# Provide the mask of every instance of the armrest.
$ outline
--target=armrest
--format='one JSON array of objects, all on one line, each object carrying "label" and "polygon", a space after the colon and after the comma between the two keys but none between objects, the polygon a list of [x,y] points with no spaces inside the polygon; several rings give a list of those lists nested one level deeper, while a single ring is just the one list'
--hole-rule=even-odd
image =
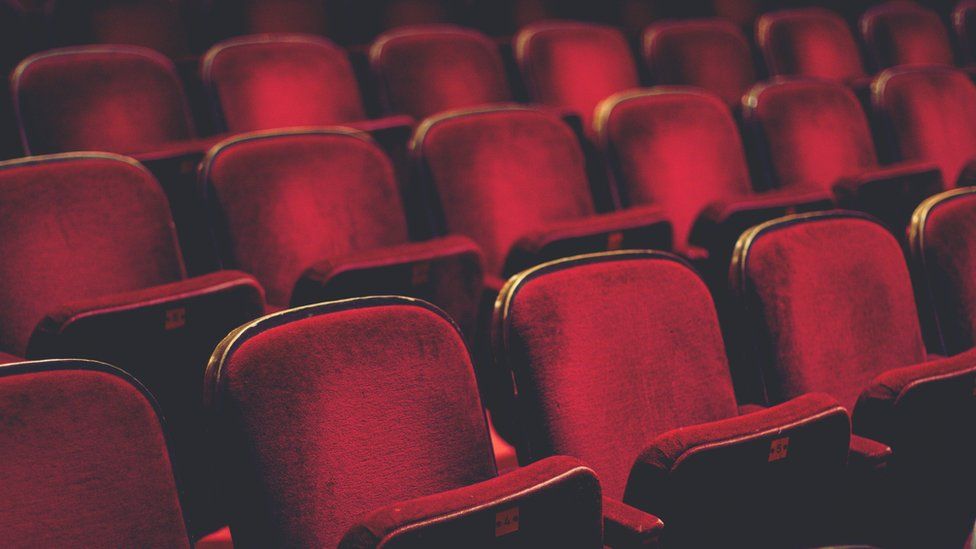
[{"label": "armrest", "polygon": [[370,549],[390,545],[401,547],[479,547],[496,546],[498,538],[507,538],[508,545],[531,547],[602,546],[601,499],[599,482],[594,472],[575,459],[561,456],[548,458],[493,479],[450,491],[393,504],[371,512],[347,531],[339,544],[339,549]]},{"label": "armrest", "polygon": [[767,407],[762,405],[751,403],[740,405],[738,407],[738,412],[740,416],[757,412],[762,411],[767,409]]},{"label": "armrest", "polygon": [[586,253],[629,248],[645,248],[670,249],[672,238],[671,226],[658,207],[641,207],[550,224],[543,229],[523,236],[513,246],[506,261],[505,274],[515,274],[527,268],[549,260]]},{"label": "armrest", "polygon": [[604,497],[603,502],[604,528],[605,544],[615,549],[630,548],[653,547],[658,543],[664,526],[663,522],[657,517],[612,498]]},{"label": "armrest", "polygon": [[839,180],[833,187],[839,206],[845,208],[863,211],[874,215],[891,227],[900,231],[904,229],[918,204],[927,198],[942,191],[944,186],[940,169],[931,164],[911,163],[902,163],[867,172]]},{"label": "armrest", "polygon": [[212,147],[230,136],[230,134],[220,134],[207,137],[168,142],[148,150],[134,152],[130,156],[143,163],[149,163],[167,161],[188,156],[201,157]]},{"label": "armrest", "polygon": [[892,450],[889,446],[871,439],[856,435],[852,435],[851,439],[849,461],[849,467],[854,470],[859,471],[870,471],[879,470],[886,467],[892,454]]},{"label": "armrest", "polygon": [[341,125],[369,133],[384,131],[403,128],[412,128],[416,122],[412,117],[405,115],[391,115],[384,117],[341,124]]}]

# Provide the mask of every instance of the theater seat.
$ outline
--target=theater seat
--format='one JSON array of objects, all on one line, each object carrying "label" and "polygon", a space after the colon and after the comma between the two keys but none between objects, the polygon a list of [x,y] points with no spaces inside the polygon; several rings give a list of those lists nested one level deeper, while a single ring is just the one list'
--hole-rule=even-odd
[{"label": "theater seat", "polygon": [[885,135],[890,136],[893,155],[907,161],[932,162],[940,168],[948,187],[972,185],[976,180],[976,172],[969,166],[976,155],[976,87],[965,73],[944,67],[908,67],[887,70],[878,76],[874,85],[873,104],[875,111],[883,122]]},{"label": "theater seat", "polygon": [[231,329],[263,313],[263,291],[252,277],[232,270],[187,279],[166,199],[153,177],[133,160],[105,153],[74,153],[36,157],[0,163],[0,250],[0,304],[0,351],[30,358],[83,357],[114,363],[144,383],[160,400],[173,431],[179,474],[186,483],[186,508],[195,528],[211,528],[207,471],[202,467],[206,441],[200,422],[200,384],[206,360],[214,345]]},{"label": "theater seat", "polygon": [[697,20],[658,22],[648,27],[643,33],[642,52],[652,83],[662,85],[683,85],[699,87],[717,95],[729,106],[738,109],[743,95],[757,80],[750,44],[740,28],[730,21],[723,19],[699,19]]},{"label": "theater seat", "polygon": [[190,547],[161,417],[151,396],[138,382],[120,370],[103,363],[72,359],[14,363],[0,366],[0,406],[3,410],[4,427],[0,432],[0,458],[4,464],[0,476],[0,529],[11,547]]},{"label": "theater seat", "polygon": [[910,162],[884,166],[880,165],[866,115],[852,91],[840,84],[823,80],[780,79],[758,84],[745,96],[743,115],[748,131],[770,177],[769,186],[785,189],[819,189],[833,192],[841,207],[868,212],[878,217],[894,230],[903,232],[916,206],[927,197],[942,190],[943,182],[937,166],[924,162]]},{"label": "theater seat", "polygon": [[872,7],[863,14],[860,20],[860,32],[875,69],[880,70],[899,65],[953,65],[954,57],[948,33],[938,13],[910,0],[893,0]]},{"label": "theater seat", "polygon": [[126,44],[146,47],[155,50],[172,59],[185,58],[192,54],[189,24],[192,6],[185,0],[103,0],[95,2],[52,2],[54,7],[52,17],[62,39],[67,38],[75,43],[92,44]]},{"label": "theater seat", "polygon": [[849,417],[837,401],[825,395],[809,394],[779,406],[739,415],[715,309],[707,287],[688,264],[665,252],[623,251],[580,256],[546,263],[510,279],[497,299],[492,334],[496,368],[514,378],[517,390],[510,394],[523,431],[517,446],[522,464],[566,451],[581,458],[598,472],[606,494],[659,516],[665,521],[664,543],[671,547],[760,546],[797,546],[830,539],[831,500],[846,465],[850,435]]},{"label": "theater seat", "polygon": [[757,365],[770,403],[781,402],[812,391],[830,393],[852,413],[854,433],[887,444],[893,449],[891,482],[883,498],[891,503],[889,526],[892,546],[959,546],[976,510],[968,496],[976,486],[972,465],[976,452],[976,441],[970,436],[976,419],[976,354],[969,352],[949,358],[929,358],[924,346],[909,272],[899,242],[879,224],[862,214],[847,212],[802,214],[768,222],[746,232],[738,242],[730,273],[732,289],[741,297],[743,334],[749,336],[751,353],[742,357],[742,367]]},{"label": "theater seat", "polygon": [[[232,332],[216,350],[208,370],[206,394],[214,415],[226,479],[224,497],[231,511],[231,529],[236,547],[307,546],[353,548],[396,547],[555,547],[600,549],[604,546],[634,547],[658,537],[661,521],[615,502],[603,506],[597,475],[574,458],[554,457],[498,477],[470,358],[460,332],[444,313],[422,301],[399,297],[371,297],[319,304],[270,315]],[[605,540],[602,534],[601,509],[618,517],[608,519]],[[619,520],[633,518],[627,529]]]},{"label": "theater seat", "polygon": [[657,205],[664,210],[674,229],[674,247],[695,258],[696,252],[687,250],[696,247],[708,251],[714,271],[721,272],[723,287],[732,248],[740,232],[757,223],[789,213],[831,207],[830,193],[821,190],[799,191],[786,190],[758,193],[753,190],[745,153],[736,123],[729,109],[720,98],[697,88],[685,87],[660,87],[649,90],[625,92],[610,97],[599,105],[595,122],[599,141],[612,168],[621,201],[625,206]]},{"label": "theater seat", "polygon": [[210,207],[210,216],[225,267],[239,268],[254,275],[267,290],[269,303],[280,308],[362,295],[395,294],[426,298],[439,304],[468,331],[472,330],[482,282],[481,253],[473,242],[459,235],[411,243],[400,194],[389,159],[366,134],[343,128],[307,129],[245,134],[221,143],[209,152],[201,168],[201,183]]},{"label": "theater seat", "polygon": [[569,110],[581,116],[587,133],[591,130],[594,110],[598,102],[615,93],[638,87],[639,81],[636,65],[624,34],[616,28],[589,23],[547,21],[529,25],[520,30],[512,40],[517,62],[531,100],[538,103]]},{"label": "theater seat", "polygon": [[409,115],[419,120],[445,110],[509,101],[511,97],[503,63],[497,44],[486,36],[476,31],[450,25],[429,25],[397,28],[382,35],[370,47],[370,63],[380,83],[381,93],[388,111]]},{"label": "theater seat", "polygon": [[843,18],[834,12],[817,7],[768,12],[760,17],[756,26],[756,40],[765,60],[769,73],[774,76],[788,75],[821,78],[861,86],[867,85],[866,75],[854,37]]},{"label": "theater seat", "polygon": [[225,32],[244,35],[271,33],[300,33],[326,35],[336,31],[341,13],[337,2],[329,0],[214,0],[209,3],[209,10],[215,23],[219,23]]}]

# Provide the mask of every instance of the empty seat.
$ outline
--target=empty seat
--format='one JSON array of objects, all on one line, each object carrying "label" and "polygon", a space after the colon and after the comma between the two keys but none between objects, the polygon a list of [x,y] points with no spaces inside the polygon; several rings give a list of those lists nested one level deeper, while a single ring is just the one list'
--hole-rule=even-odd
[{"label": "empty seat", "polygon": [[431,115],[451,109],[508,101],[511,97],[503,63],[498,47],[492,40],[476,31],[455,26],[440,25],[398,28],[381,35],[370,48],[370,62],[380,83],[381,93],[387,109],[391,112],[406,114],[419,120]]},{"label": "empty seat", "polygon": [[974,490],[974,439],[970,436],[976,419],[976,399],[972,398],[976,375],[976,353],[967,353],[944,359],[928,357],[922,338],[912,284],[901,246],[891,233],[865,215],[847,212],[830,212],[788,217],[760,225],[741,236],[730,272],[732,288],[741,297],[743,337],[749,337],[751,353],[742,357],[741,367],[757,365],[770,403],[776,403],[813,391],[830,393],[852,412],[854,433],[891,445],[893,475],[888,498],[898,502],[891,511],[893,538],[905,546],[957,546],[964,540],[966,527],[972,523],[973,502],[964,495]]},{"label": "empty seat", "polygon": [[[471,362],[462,335],[444,313],[421,301],[398,297],[372,297],[320,304],[274,314],[232,332],[216,350],[208,373],[206,394],[213,409],[225,467],[226,492],[235,547],[306,546],[354,548],[391,547],[532,547],[603,548],[600,487],[595,474],[573,458],[555,457],[498,477]],[[629,529],[610,519],[606,534],[627,533],[632,547],[657,535],[661,525],[657,518],[639,513]],[[603,508],[638,512],[615,504]]]},{"label": "empty seat", "polygon": [[742,96],[756,81],[756,73],[750,44],[740,28],[730,21],[722,19],[701,19],[699,20],[660,22],[649,26],[643,34],[642,46],[643,56],[653,83],[668,85],[685,85],[699,87],[717,95],[730,106],[738,108]]},{"label": "empty seat", "polygon": [[852,91],[839,83],[811,79],[807,80],[777,80],[755,86],[744,100],[744,118],[770,176],[770,186],[787,189],[820,189],[834,192],[841,206],[873,213],[899,232],[905,228],[915,207],[926,197],[941,191],[943,183],[937,167],[928,163],[917,163],[880,166],[866,115]]},{"label": "empty seat", "polygon": [[802,8],[767,13],[761,16],[756,25],[756,39],[771,75],[792,75],[821,78],[858,85],[866,75],[854,37],[843,18],[828,10],[821,8]]},{"label": "empty seat", "polygon": [[884,123],[885,135],[889,136],[894,155],[904,160],[931,162],[939,167],[948,186],[962,186],[972,184],[969,165],[976,156],[976,88],[965,73],[944,67],[892,68],[879,75],[874,86],[873,106]]},{"label": "empty seat", "polygon": [[968,64],[976,63],[976,0],[962,0],[956,6],[952,13],[952,24],[962,55],[962,60]]},{"label": "empty seat", "polygon": [[972,240],[976,230],[976,188],[964,187],[931,197],[920,206],[913,218],[910,234],[910,248],[918,284],[920,300],[931,307],[934,317],[929,334],[930,347],[952,356],[976,346],[976,277],[976,257],[973,253],[976,248]]},{"label": "empty seat", "polygon": [[182,58],[192,54],[188,21],[195,14],[191,12],[192,6],[185,0],[100,0],[92,2],[55,2],[53,17],[58,30],[74,43],[127,44],[151,48],[171,58]]},{"label": "empty seat", "polygon": [[678,547],[797,545],[825,534],[829,506],[823,506],[845,467],[850,437],[849,417],[840,405],[827,395],[807,395],[784,405],[739,415],[715,309],[707,287],[690,266],[674,256],[651,251],[627,251],[575,257],[543,264],[509,280],[496,303],[493,337],[497,368],[513,375],[518,390],[511,394],[524,432],[517,446],[523,463],[566,451],[592,465],[599,475],[606,494],[659,516],[665,521],[665,544]]},{"label": "empty seat", "polygon": [[410,243],[407,222],[390,161],[366,134],[345,129],[307,129],[247,134],[223,142],[210,151],[201,167],[201,182],[210,205],[211,217],[224,265],[253,273],[267,290],[269,303],[280,308],[360,295],[399,294],[431,299],[443,307],[468,331],[472,327],[482,284],[481,255],[473,241],[457,236]]},{"label": "empty seat", "polygon": [[591,130],[594,110],[598,102],[613,94],[640,86],[637,70],[628,42],[621,31],[612,27],[586,23],[548,21],[533,24],[521,29],[513,39],[516,59],[531,100],[539,103],[572,111],[581,116],[587,131]]},{"label": "empty seat", "polygon": [[3,410],[4,427],[0,432],[0,458],[4,463],[0,477],[0,526],[10,547],[190,547],[161,418],[152,397],[140,384],[119,370],[102,363],[74,359],[16,363],[0,366],[0,406]]},{"label": "empty seat", "polygon": [[932,64],[951,65],[955,62],[947,30],[938,13],[910,0],[893,0],[873,7],[864,13],[860,20],[860,31],[868,52],[877,71],[897,65],[922,64]]},{"label": "empty seat", "polygon": [[137,377],[159,398],[173,429],[181,476],[187,483],[187,506],[195,527],[206,528],[211,517],[200,516],[207,475],[198,462],[205,452],[200,419],[199,387],[208,355],[220,338],[233,328],[263,313],[263,293],[254,278],[238,272],[221,272],[187,279],[166,199],[153,177],[133,160],[105,153],[73,153],[30,158],[0,163],[0,245],[0,277],[4,282],[0,290],[0,351],[30,358],[83,357],[112,362]]},{"label": "empty seat", "polygon": [[479,244],[485,255],[487,273],[495,276],[512,274],[541,261],[578,253],[624,247],[669,247],[671,238],[670,227],[656,207],[633,208],[627,211],[597,215],[589,188],[579,142],[571,129],[553,114],[525,107],[499,106],[450,112],[427,119],[417,130],[412,141],[412,151],[420,163],[440,230],[446,233],[466,235]]}]

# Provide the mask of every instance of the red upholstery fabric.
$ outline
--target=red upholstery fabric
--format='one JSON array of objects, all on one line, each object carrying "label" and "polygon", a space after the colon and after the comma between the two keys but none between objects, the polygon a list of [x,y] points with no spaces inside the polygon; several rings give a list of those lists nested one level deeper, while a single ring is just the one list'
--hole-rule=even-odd
[{"label": "red upholstery fabric", "polygon": [[120,371],[103,364],[77,360],[62,360],[0,366],[0,406],[4,411],[4,426],[0,440],[0,459],[5,463],[0,474],[0,522],[7,544],[18,547],[190,547],[164,433],[151,397]]},{"label": "red upholstery fabric", "polygon": [[400,28],[381,35],[374,43],[370,51],[371,64],[380,81],[387,107],[390,111],[407,114],[419,120],[446,110],[512,100],[503,63],[497,45],[487,37],[475,31],[455,26],[439,25]]},{"label": "red upholstery fabric", "polygon": [[217,114],[228,131],[239,132],[294,126],[326,125],[366,119],[354,72],[345,51],[326,39],[311,36],[286,34],[250,36],[227,40],[212,47],[202,59],[202,78],[213,99]]},{"label": "red upholstery fabric", "polygon": [[151,48],[171,58],[185,57],[191,53],[188,31],[185,20],[187,4],[184,0],[98,0],[89,2],[57,3],[54,17],[62,25],[78,34],[77,38],[87,43],[114,44],[127,44]]},{"label": "red upholstery fabric", "polygon": [[543,22],[524,27],[514,38],[515,55],[530,96],[536,102],[574,111],[582,117],[586,129],[590,132],[595,107],[603,99],[613,94],[639,86],[637,68],[627,41],[622,32],[613,28],[593,24],[564,22]]},{"label": "red upholstery fabric", "polygon": [[724,19],[702,19],[700,20],[662,22],[651,25],[643,34],[642,46],[643,56],[652,80],[656,84],[693,86],[702,88],[719,96],[728,106],[738,107],[742,96],[756,81],[756,76],[751,47],[746,37],[734,23]]},{"label": "red upholstery fabric", "polygon": [[460,488],[496,477],[490,441],[470,360],[462,337],[446,318],[426,307],[400,298],[367,298],[321,305],[273,315],[230,336],[217,350],[207,378],[225,440],[222,444],[228,467],[226,501],[231,510],[231,527],[236,547],[297,546],[333,547],[362,514],[396,502]]},{"label": "red upholstery fabric", "polygon": [[747,234],[733,264],[734,285],[742,293],[749,317],[757,323],[755,354],[748,359],[762,366],[769,401],[779,402],[814,390],[831,394],[851,411],[861,391],[879,374],[892,369],[922,362],[926,359],[911,282],[899,244],[885,228],[865,218],[843,213],[819,214],[772,222]]},{"label": "red upholstery fabric", "polygon": [[135,46],[82,46],[47,51],[27,58],[18,65],[11,77],[11,86],[25,150],[32,154],[82,150],[100,150],[122,153],[141,152],[164,143],[193,137],[194,131],[180,82],[172,62],[155,51]]},{"label": "red upholstery fabric", "polygon": [[965,73],[942,67],[890,69],[879,75],[875,82],[873,100],[875,108],[883,115],[893,140],[896,154],[905,160],[934,162],[942,169],[943,177],[948,186],[955,185],[968,162],[976,156],[976,87]]},{"label": "red upholstery fabric", "polygon": [[270,303],[284,306],[290,303],[294,286],[306,269],[323,260],[358,251],[406,243],[408,239],[406,222],[392,168],[381,150],[362,134],[347,130],[299,130],[288,133],[259,133],[233,138],[212,149],[202,165],[201,176],[214,211],[218,240],[225,263],[255,275],[265,288]]},{"label": "red upholstery fabric", "polygon": [[822,8],[803,8],[765,13],[756,24],[756,39],[765,59],[769,72],[773,75],[796,75],[821,78],[838,81],[850,82],[865,75],[857,45],[849,28],[841,16]]},{"label": "red upholstery fabric", "polygon": [[330,2],[321,0],[247,0],[239,3],[242,10],[244,34],[277,33],[303,33],[324,35],[331,29]]},{"label": "red upholstery fabric", "polygon": [[965,61],[969,63],[976,61],[976,1],[972,0],[961,0],[956,6],[952,13],[952,23],[954,31]]},{"label": "red upholstery fabric", "polygon": [[23,361],[23,359],[14,355],[9,354],[5,353],[0,353],[0,364],[3,364],[15,362],[19,362]]},{"label": "red upholstery fabric", "polygon": [[921,64],[952,65],[955,60],[947,31],[938,13],[910,0],[891,0],[867,10],[860,20],[860,31],[874,64],[875,68],[879,70],[898,65]]},{"label": "red upholstery fabric", "polygon": [[4,282],[0,288],[0,302],[5,304],[0,310],[0,349],[23,356],[31,331],[44,316],[63,303],[141,289],[182,279],[184,272],[166,199],[156,181],[144,168],[122,157],[86,153],[19,160],[0,164],[0,233],[6,235],[0,242],[0,277]]}]

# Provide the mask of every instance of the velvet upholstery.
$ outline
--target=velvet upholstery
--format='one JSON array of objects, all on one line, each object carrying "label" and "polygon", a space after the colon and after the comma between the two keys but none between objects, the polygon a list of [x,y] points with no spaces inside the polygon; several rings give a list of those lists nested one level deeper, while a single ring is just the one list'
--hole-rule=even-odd
[{"label": "velvet upholstery", "polygon": [[759,18],[756,27],[756,40],[771,75],[792,75],[821,78],[849,83],[865,75],[857,44],[851,31],[841,16],[824,8],[801,8],[766,13]]},{"label": "velvet upholstery", "polygon": [[[533,472],[517,473],[506,487],[503,480],[475,487],[496,477],[486,422],[467,348],[456,326],[441,312],[423,302],[397,297],[372,297],[315,305],[271,315],[233,332],[217,347],[208,370],[206,396],[211,403],[225,461],[226,501],[231,510],[231,528],[236,546],[335,546],[348,531],[363,520],[374,525],[400,500],[396,513],[434,515],[441,506],[461,506],[471,511],[497,500],[497,488],[512,489]],[[590,481],[585,489],[565,495],[559,505],[578,510],[592,526],[594,484]],[[580,547],[601,547],[600,536],[588,532]],[[464,528],[467,539],[482,539],[482,532]],[[444,533],[432,520],[430,535]],[[368,535],[369,527],[353,536]],[[575,460],[568,470],[580,467]]]},{"label": "velvet upholstery", "polygon": [[591,128],[594,110],[599,102],[610,95],[639,86],[637,68],[627,41],[623,33],[615,28],[587,23],[563,22],[541,22],[524,27],[513,38],[516,59],[530,97],[534,102],[570,110],[580,115],[588,132]]},{"label": "velvet upholstery", "polygon": [[33,55],[20,63],[11,76],[12,94],[25,150],[32,154],[40,154],[84,150],[98,150],[128,154],[151,150],[166,143],[194,137],[194,130],[180,81],[172,62],[157,52],[136,46],[111,45],[107,46],[81,46],[52,50]]},{"label": "velvet upholstery", "polygon": [[718,96],[728,105],[734,107],[738,106],[742,96],[755,82],[757,78],[750,44],[740,28],[730,21],[723,19],[701,19],[697,20],[661,22],[650,25],[644,32],[642,39],[642,54],[652,82],[659,85],[684,85],[702,88]]},{"label": "velvet upholstery", "polygon": [[[782,407],[739,416],[715,308],[707,287],[688,265],[673,256],[658,252],[625,251],[583,256],[547,263],[511,279],[497,300],[493,336],[496,368],[513,375],[518,390],[512,396],[524,430],[518,445],[522,462],[568,451],[595,468],[608,495],[663,517],[666,540],[679,546],[705,546],[706,540],[745,543],[739,536],[747,531],[769,533],[777,528],[776,524],[756,524],[757,507],[740,512],[723,506],[705,508],[704,498],[727,502],[744,496],[743,486],[766,494],[768,475],[796,487],[805,473],[834,481],[846,462],[850,429],[848,416],[836,401],[824,395],[811,395]],[[789,474],[775,474],[768,468],[771,439],[791,436],[790,451],[796,450]],[[729,518],[739,528],[703,532],[699,525]],[[778,502],[784,506],[796,495],[798,504],[816,499],[810,490],[800,491]],[[697,507],[680,503],[685,492],[696,494]]]},{"label": "velvet upholstery", "polygon": [[[427,120],[418,128],[412,141],[412,152],[420,163],[445,232],[465,235],[477,242],[484,252],[487,273],[502,274],[508,258],[519,241],[569,225],[574,227],[570,234],[580,238],[580,224],[592,223],[591,233],[599,235],[640,227],[640,223],[619,218],[607,224],[597,215],[587,180],[583,155],[578,141],[571,128],[551,113],[523,107],[500,106],[451,112]],[[670,227],[665,234],[657,230],[654,240],[630,244],[639,247],[666,246],[670,239]],[[643,212],[645,226],[655,225],[661,228],[662,218],[657,208]],[[606,249],[608,242],[604,236],[583,249],[575,248],[576,253]]]},{"label": "velvet upholstery", "polygon": [[960,180],[967,165],[976,155],[976,87],[965,73],[944,67],[890,68],[878,76],[873,87],[873,106],[886,124],[887,134],[891,136],[894,154],[904,160],[933,162],[941,169],[947,186],[970,184]]},{"label": "velvet upholstery", "polygon": [[860,31],[867,50],[876,69],[880,70],[899,65],[953,65],[954,57],[948,33],[938,13],[910,0],[892,0],[868,9],[860,18]]},{"label": "velvet upholstery", "polygon": [[419,120],[443,111],[511,100],[505,69],[498,47],[491,39],[473,30],[447,25],[398,28],[383,34],[374,42],[370,50],[370,62],[379,82],[386,107],[391,112],[406,114]]},{"label": "velvet upholstery", "polygon": [[4,465],[0,473],[0,528],[9,547],[190,547],[161,419],[151,396],[133,379],[117,369],[101,363],[73,359],[8,364],[0,367],[0,404],[4,417],[4,427],[0,433],[0,455]]},{"label": "velvet upholstery", "polygon": [[326,39],[308,35],[274,34],[234,38],[215,45],[206,53],[201,63],[202,79],[211,96],[216,116],[229,132],[240,132],[296,126],[325,125],[362,120],[366,118],[356,79],[346,52]]}]

